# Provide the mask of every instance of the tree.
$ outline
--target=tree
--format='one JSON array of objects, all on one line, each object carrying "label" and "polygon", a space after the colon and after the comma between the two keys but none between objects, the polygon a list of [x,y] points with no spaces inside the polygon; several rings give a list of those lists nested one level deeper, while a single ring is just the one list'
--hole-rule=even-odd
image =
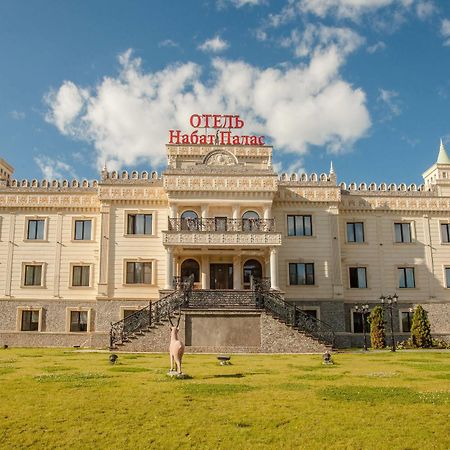
[{"label": "tree", "polygon": [[432,347],[431,326],[426,312],[420,304],[415,308],[414,312],[411,325],[411,335],[412,343],[414,347],[423,348],[428,348]]},{"label": "tree", "polygon": [[370,325],[371,347],[374,349],[383,349],[386,345],[386,341],[385,328],[384,315],[383,308],[378,305],[373,308],[368,319]]}]

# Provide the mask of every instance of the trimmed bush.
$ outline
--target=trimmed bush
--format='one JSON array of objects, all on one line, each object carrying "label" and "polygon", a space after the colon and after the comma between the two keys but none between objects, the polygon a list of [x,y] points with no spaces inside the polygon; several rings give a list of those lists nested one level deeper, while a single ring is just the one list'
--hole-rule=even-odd
[{"label": "trimmed bush", "polygon": [[411,336],[412,342],[414,347],[419,348],[431,348],[432,346],[431,327],[426,312],[420,304],[415,308],[412,320],[411,329]]},{"label": "trimmed bush", "polygon": [[379,305],[374,307],[369,316],[368,320],[370,324],[371,347],[374,349],[380,349],[385,348],[386,344],[385,325],[383,308]]}]

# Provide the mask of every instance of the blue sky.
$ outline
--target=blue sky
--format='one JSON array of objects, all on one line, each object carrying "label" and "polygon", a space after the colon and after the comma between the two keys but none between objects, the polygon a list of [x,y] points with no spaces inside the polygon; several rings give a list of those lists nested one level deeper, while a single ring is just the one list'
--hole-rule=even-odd
[{"label": "blue sky", "polygon": [[450,2],[446,0],[242,0],[148,1],[126,0],[35,1],[3,0],[0,4],[0,49],[3,61],[0,72],[0,155],[14,166],[16,178],[96,178],[105,160],[110,168],[162,169],[165,164],[165,147],[170,127],[188,131],[190,113],[240,113],[248,133],[263,134],[274,146],[274,161],[280,171],[327,172],[332,159],[339,181],[421,182],[421,173],[435,161],[441,136],[450,148]]}]

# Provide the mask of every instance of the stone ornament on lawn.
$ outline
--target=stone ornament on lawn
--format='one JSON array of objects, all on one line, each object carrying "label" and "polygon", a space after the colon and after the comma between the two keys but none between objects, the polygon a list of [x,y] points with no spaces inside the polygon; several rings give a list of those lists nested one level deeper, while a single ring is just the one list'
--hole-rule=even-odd
[{"label": "stone ornament on lawn", "polygon": [[180,308],[178,319],[176,326],[173,323],[170,317],[170,312],[169,314],[169,318],[171,333],[170,344],[169,348],[170,356],[170,369],[168,373],[169,376],[175,376],[181,378],[185,377],[181,370],[182,358],[184,353],[185,345],[181,341],[178,336],[179,330],[179,325],[181,318],[181,310]]}]

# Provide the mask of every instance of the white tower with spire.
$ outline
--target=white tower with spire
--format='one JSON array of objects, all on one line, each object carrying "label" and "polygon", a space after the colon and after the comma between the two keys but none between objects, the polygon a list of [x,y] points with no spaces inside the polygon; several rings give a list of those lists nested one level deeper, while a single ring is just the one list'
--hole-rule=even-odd
[{"label": "white tower with spire", "polygon": [[433,189],[437,189],[440,195],[450,195],[450,159],[448,155],[442,140],[441,138],[439,151],[436,162],[427,170],[423,174],[423,176],[426,187]]}]

